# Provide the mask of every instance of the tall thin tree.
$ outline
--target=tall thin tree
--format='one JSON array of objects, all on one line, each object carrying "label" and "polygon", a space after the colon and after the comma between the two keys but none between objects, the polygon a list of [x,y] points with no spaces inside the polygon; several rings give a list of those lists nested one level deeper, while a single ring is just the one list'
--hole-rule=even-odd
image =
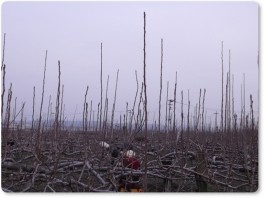
[{"label": "tall thin tree", "polygon": [[40,138],[40,134],[42,118],[42,111],[44,98],[45,86],[45,81],[46,71],[47,55],[48,51],[46,49],[45,57],[44,72],[43,80],[42,89],[42,94],[40,108],[39,119],[37,133],[37,137],[36,142],[37,140],[36,147],[37,145],[36,150],[38,156],[39,152],[38,154],[39,151]]},{"label": "tall thin tree", "polygon": [[35,85],[33,88],[33,101],[32,112],[33,110],[32,115],[32,119],[31,130],[35,129],[34,128],[34,120],[35,106]]},{"label": "tall thin tree", "polygon": [[161,60],[160,75],[160,88],[159,103],[159,116],[158,129],[159,134],[160,132],[160,127],[161,111],[161,103],[162,87],[162,78],[163,62],[163,39],[161,39]]},{"label": "tall thin tree", "polygon": [[116,96],[117,90],[118,80],[119,68],[117,71],[116,80],[115,89],[114,100],[112,110],[111,125],[111,139],[113,136],[113,128],[114,116],[115,110]]},{"label": "tall thin tree", "polygon": [[[146,15],[144,11],[144,49],[143,47],[144,55],[144,72],[143,76],[144,82],[144,100],[145,98],[144,102],[145,120],[145,138],[147,141],[147,126],[148,122],[147,105],[147,93],[146,76]],[[145,170],[144,177],[144,181],[143,186],[145,193],[147,190],[147,148],[147,144],[145,144],[144,153],[144,172]]]},{"label": "tall thin tree", "polygon": [[1,102],[1,111],[2,121],[3,119],[3,109],[4,101],[5,85],[5,78],[6,70],[5,72],[6,66],[4,63],[5,55],[5,43],[6,33],[4,33],[3,45],[2,58],[1,71],[3,71],[3,82],[2,80],[3,85],[1,99],[2,99]]},{"label": "tall thin tree", "polygon": [[176,98],[177,84],[177,71],[176,73],[175,84],[174,91],[174,95],[173,106],[174,104],[173,109],[173,116],[174,114],[173,121],[173,132],[175,135],[176,129]]},{"label": "tall thin tree", "polygon": [[221,107],[221,130],[223,133],[223,107],[224,93],[223,82],[224,84],[223,80],[223,77],[224,73],[223,75],[224,70],[223,66],[224,68],[223,57],[223,40],[222,42],[222,46],[221,55],[222,69],[222,92]]},{"label": "tall thin tree", "polygon": [[102,113],[102,106],[103,102],[102,104],[103,100],[102,102],[103,98],[103,92],[102,77],[102,55],[103,57],[102,52],[102,42],[101,45],[101,67],[100,76],[101,90],[101,95],[100,110],[100,115],[99,128],[101,131],[101,127]]},{"label": "tall thin tree", "polygon": [[60,106],[60,89],[61,85],[60,84],[61,74],[61,70],[60,61],[58,61],[58,85],[57,92],[56,107],[55,118],[55,122],[54,127],[55,125],[54,136],[54,140],[57,145],[57,141],[59,132],[59,122]]}]

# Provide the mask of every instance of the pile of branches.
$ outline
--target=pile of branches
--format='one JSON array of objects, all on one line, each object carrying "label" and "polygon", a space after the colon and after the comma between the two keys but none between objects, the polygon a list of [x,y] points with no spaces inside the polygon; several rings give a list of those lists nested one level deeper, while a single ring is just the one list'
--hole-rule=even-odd
[{"label": "pile of branches", "polygon": [[[6,148],[2,147],[2,151],[6,151],[6,155],[2,160],[2,187],[4,191],[9,192],[117,192],[119,187],[120,177],[140,176],[139,185],[141,185],[143,175],[147,174],[148,191],[183,192],[198,191],[202,192],[209,191],[232,191],[236,192],[251,191],[256,191],[258,187],[258,160],[257,155],[222,145],[219,143],[207,142],[203,144],[189,139],[184,139],[183,145],[189,145],[182,148],[179,146],[174,147],[157,140],[150,143],[139,141],[133,141],[133,149],[137,154],[137,158],[142,166],[137,171],[123,166],[118,163],[112,164],[111,153],[99,146],[99,138],[83,137],[75,134],[70,137],[62,138],[60,142],[55,143],[46,140],[40,147],[41,151],[37,153],[34,145],[29,144],[26,138],[9,141]],[[147,158],[147,170],[144,169],[143,164]],[[143,150],[148,147],[147,156],[145,156]],[[120,155],[117,161],[122,162],[123,155]],[[181,145],[180,141],[177,145]],[[158,188],[159,185],[162,189]]]}]

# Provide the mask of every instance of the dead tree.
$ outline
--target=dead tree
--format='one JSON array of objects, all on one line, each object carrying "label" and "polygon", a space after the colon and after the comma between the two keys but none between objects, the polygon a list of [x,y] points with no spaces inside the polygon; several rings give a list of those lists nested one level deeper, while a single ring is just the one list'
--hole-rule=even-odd
[{"label": "dead tree", "polygon": [[33,88],[33,101],[32,112],[33,110],[32,115],[32,120],[31,129],[33,132],[34,126],[34,117],[35,103],[35,85]]},{"label": "dead tree", "polygon": [[55,125],[54,132],[54,139],[56,144],[57,144],[57,140],[59,131],[59,118],[60,108],[59,110],[60,104],[60,82],[61,72],[60,65],[60,61],[58,61],[58,72],[59,70],[58,77],[58,83],[57,96],[56,105],[55,120],[54,127]]},{"label": "dead tree", "polygon": [[138,84],[137,71],[135,71],[136,80],[137,86],[136,95],[135,96],[133,105],[131,119],[130,117],[129,131],[131,134],[132,126],[132,122],[135,114],[134,111],[137,97],[138,93]]},{"label": "dead tree", "polygon": [[204,129],[204,108],[205,110],[204,106],[205,98],[206,89],[204,89],[203,102],[202,116],[202,132]]},{"label": "dead tree", "polygon": [[253,106],[253,101],[251,93],[250,95],[250,102],[251,116],[251,130],[253,133],[254,129],[254,119]]},{"label": "dead tree", "polygon": [[224,70],[223,65],[224,65],[223,60],[223,40],[222,43],[222,47],[221,54],[222,68],[222,93],[221,108],[221,130],[223,133],[223,101],[224,93],[223,82],[224,84],[223,79],[223,74]]},{"label": "dead tree", "polygon": [[39,120],[38,125],[37,131],[36,146],[36,152],[38,156],[40,153],[39,154],[40,150],[39,152],[40,146],[41,131],[42,115],[42,110],[44,97],[45,85],[45,81],[46,69],[47,57],[47,53],[48,51],[46,50],[45,58],[44,71],[43,81],[42,88],[42,94],[40,108]]},{"label": "dead tree", "polygon": [[[145,95],[144,99],[144,103],[145,119],[145,139],[147,139],[147,126],[148,122],[147,105],[147,94],[146,77],[146,15],[144,11],[144,50],[143,48],[144,54],[144,72],[143,76],[144,82],[144,95]],[[145,172],[143,182],[143,188],[146,193],[147,189],[147,144],[145,144],[144,151],[144,170]]]},{"label": "dead tree", "polygon": [[169,80],[167,83],[167,88],[166,103],[166,107],[165,122],[165,127],[166,137],[168,133],[168,111],[167,113],[168,109],[168,99],[169,85]]},{"label": "dead tree", "polygon": [[[6,66],[4,63],[5,53],[5,41],[6,33],[4,33],[3,46],[2,58],[1,71],[3,72],[3,76],[2,83],[3,83],[2,87],[1,102],[1,116],[3,119],[3,108],[4,102],[5,86],[5,78],[6,70],[5,72]],[[3,123],[2,124],[3,126]]]},{"label": "dead tree", "polygon": [[117,71],[116,81],[115,90],[114,100],[112,110],[111,125],[111,139],[113,136],[113,130],[114,116],[115,110],[116,96],[117,90],[118,80],[119,68]]},{"label": "dead tree", "polygon": [[102,106],[103,100],[102,102],[103,98],[103,95],[102,97],[103,92],[102,77],[102,42],[101,44],[101,69],[100,76],[101,90],[101,99],[100,106],[101,104],[100,109],[100,115],[99,128],[101,131],[101,126],[102,112]]},{"label": "dead tree", "polygon": [[161,70],[160,75],[160,88],[159,103],[159,119],[158,128],[159,126],[158,131],[160,134],[160,124],[161,108],[161,103],[162,87],[162,77],[163,61],[163,39],[161,39],[161,65],[160,72]]},{"label": "dead tree", "polygon": [[86,131],[87,130],[86,121],[86,115],[87,115],[86,111],[87,107],[86,109],[87,101],[87,95],[89,87],[88,85],[86,88],[85,97],[83,105],[83,131]]},{"label": "dead tree", "polygon": [[176,130],[176,97],[177,83],[177,71],[176,73],[175,85],[174,90],[174,98],[173,103],[174,101],[173,105],[174,103],[173,110],[173,116],[174,114],[173,121],[173,134],[175,134]]}]

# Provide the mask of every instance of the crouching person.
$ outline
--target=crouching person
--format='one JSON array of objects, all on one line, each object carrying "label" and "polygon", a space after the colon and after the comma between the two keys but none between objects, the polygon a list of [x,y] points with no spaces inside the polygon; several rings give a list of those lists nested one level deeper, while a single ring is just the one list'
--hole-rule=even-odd
[{"label": "crouching person", "polygon": [[[119,182],[119,192],[142,192],[140,176],[136,175],[122,175]],[[124,168],[129,168],[134,170],[138,170],[140,167],[140,163],[136,157],[135,156],[135,152],[132,150],[128,150],[124,155],[122,160]]]}]

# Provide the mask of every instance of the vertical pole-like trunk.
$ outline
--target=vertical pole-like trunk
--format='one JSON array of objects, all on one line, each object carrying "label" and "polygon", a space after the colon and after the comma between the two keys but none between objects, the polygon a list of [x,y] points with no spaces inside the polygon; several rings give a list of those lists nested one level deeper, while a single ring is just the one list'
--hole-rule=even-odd
[{"label": "vertical pole-like trunk", "polygon": [[[15,132],[16,120],[16,108],[17,104],[16,106],[17,102],[17,97],[15,97],[15,102],[14,106],[15,104],[14,108],[13,121],[13,129]],[[2,119],[3,119],[3,118],[2,117]],[[32,136],[31,135],[31,137],[32,137]]]},{"label": "vertical pole-like trunk", "polygon": [[196,131],[195,129],[196,133],[198,130],[200,119],[200,113],[201,99],[201,88],[200,90],[199,99],[199,103],[198,112],[196,118],[197,116],[196,127]]},{"label": "vertical pole-like trunk", "polygon": [[51,105],[51,96],[50,94],[49,99],[48,108],[46,122],[46,132],[47,130],[49,121],[50,111],[51,110],[52,112]]},{"label": "vertical pole-like trunk", "polygon": [[251,116],[251,130],[253,133],[254,129],[254,119],[253,106],[253,101],[251,93],[250,95],[250,102]]},{"label": "vertical pole-like trunk", "polygon": [[61,72],[60,61],[58,61],[58,83],[57,94],[56,105],[55,120],[55,125],[54,138],[56,145],[57,143],[59,132],[59,120],[60,108],[59,110],[60,104],[60,82]]},{"label": "vertical pole-like trunk", "polygon": [[231,112],[232,120],[232,128],[234,125],[234,120],[235,122],[234,117],[234,75],[232,75],[232,114]]},{"label": "vertical pole-like trunk", "polygon": [[[181,91],[181,131],[180,138],[181,136],[181,141],[183,141],[182,137],[183,135],[183,126],[184,128],[183,123],[183,117],[184,119],[183,112],[183,91]],[[183,145],[183,142],[182,143]]]},{"label": "vertical pole-like trunk", "polygon": [[131,133],[132,127],[132,123],[135,113],[134,115],[135,104],[136,106],[136,101],[138,93],[138,84],[137,71],[135,71],[136,80],[137,86],[136,94],[134,100],[134,102],[132,110],[132,114],[130,120],[129,132]]},{"label": "vertical pole-like trunk", "polygon": [[102,113],[102,104],[103,100],[102,102],[103,99],[103,95],[102,97],[103,92],[102,81],[102,42],[101,45],[101,69],[100,76],[101,90],[101,99],[100,106],[101,104],[100,109],[100,115],[99,128],[100,132],[101,131],[101,127]]},{"label": "vertical pole-like trunk", "polygon": [[91,130],[91,126],[92,112],[92,101],[91,99],[90,106],[90,114],[88,126],[88,129]]},{"label": "vertical pole-like trunk", "polygon": [[188,108],[187,121],[187,134],[189,138],[190,125],[189,127],[190,123],[190,111],[189,113],[190,109],[190,105],[189,94],[189,88],[188,91]]},{"label": "vertical pole-like trunk", "polygon": [[230,72],[231,64],[231,52],[229,49],[229,77],[228,82],[229,80],[228,85],[229,85],[228,88],[229,91],[228,96],[229,96],[228,103],[228,130],[232,129],[231,128],[231,82],[230,84],[231,80],[231,70]]},{"label": "vertical pole-like trunk", "polygon": [[[1,115],[3,121],[3,112],[4,102],[5,86],[5,78],[6,70],[5,72],[6,66],[4,63],[5,53],[5,43],[6,33],[4,33],[3,47],[2,58],[1,70],[3,73],[3,78],[2,83],[3,83],[2,87],[1,102]],[[3,122],[2,125],[3,127]]]},{"label": "vertical pole-like trunk", "polygon": [[143,94],[144,84],[142,81],[140,94],[138,106],[137,119],[135,125],[135,130],[138,130],[141,118],[141,111],[140,107],[141,105],[141,101],[143,101]]},{"label": "vertical pole-like trunk", "polygon": [[174,115],[173,120],[173,134],[175,134],[176,130],[176,97],[177,83],[177,71],[176,73],[175,85],[174,90],[174,95],[173,106],[174,104],[173,109],[173,117]]},{"label": "vertical pole-like trunk", "polygon": [[165,122],[165,128],[166,136],[167,138],[168,130],[168,99],[169,85],[169,80],[167,83],[167,87],[166,102],[166,107]]},{"label": "vertical pole-like trunk", "polygon": [[[126,108],[125,121],[125,130],[126,128],[125,132],[127,132],[127,127],[128,129],[127,125],[128,119],[128,102],[126,102]],[[127,135],[127,134],[126,133],[126,135]]]},{"label": "vertical pole-like trunk", "polygon": [[119,70],[118,68],[117,73],[116,79],[115,92],[114,99],[112,111],[111,124],[111,137],[113,137],[113,128],[114,116],[115,110],[116,96],[117,91],[118,79]]},{"label": "vertical pole-like trunk", "polygon": [[8,150],[7,144],[8,138],[10,134],[9,133],[10,117],[11,104],[12,96],[12,82],[10,85],[9,91],[8,89],[7,102],[5,116],[4,122],[4,126],[2,126],[3,128],[2,137],[1,137],[3,140],[5,146],[4,155],[1,155],[2,159],[2,161],[6,158],[7,152],[7,148]]},{"label": "vertical pole-like trunk", "polygon": [[[1,102],[1,115],[3,121],[3,115],[4,101],[5,87],[5,80],[6,70],[6,66],[5,63],[1,69],[3,71],[2,74],[3,72],[2,83],[2,87]],[[3,122],[2,125],[3,127]]]},{"label": "vertical pole-like trunk", "polygon": [[33,110],[32,115],[32,120],[31,129],[33,132],[34,126],[34,119],[35,105],[35,85],[33,88],[33,101],[32,112]]},{"label": "vertical pole-like trunk", "polygon": [[226,132],[227,132],[227,128],[228,116],[228,74],[227,72],[226,87],[226,92],[225,107],[225,117],[224,122],[225,120],[224,124],[225,122],[224,127],[225,125],[224,130]]},{"label": "vertical pole-like trunk", "polygon": [[158,127],[158,131],[160,134],[160,125],[161,109],[161,103],[162,87],[162,77],[163,61],[163,39],[161,39],[161,61],[160,76],[160,88],[159,103],[159,114]]},{"label": "vertical pole-like trunk", "polygon": [[[146,15],[144,11],[144,50],[143,48],[144,54],[144,72],[143,76],[144,82],[144,92],[145,98],[144,102],[145,120],[145,140],[147,140],[147,126],[148,122],[147,105],[147,94],[146,77]],[[147,191],[147,144],[145,144],[144,153],[144,172],[143,188],[146,193]]]},{"label": "vertical pole-like trunk", "polygon": [[20,125],[20,129],[22,132],[23,128],[23,120],[24,116],[23,118],[24,112],[24,104],[26,103],[22,103],[21,107],[22,105],[21,110],[21,114]]},{"label": "vertical pole-like trunk", "polygon": [[85,122],[84,120],[85,124],[85,128],[84,131],[87,132],[88,128],[88,105],[89,107],[88,102],[86,102],[85,107]]},{"label": "vertical pole-like trunk", "polygon": [[246,109],[245,102],[245,72],[243,75],[243,110],[244,108],[243,115],[243,121],[244,125],[243,123],[244,127],[243,125],[244,128],[246,121],[246,111],[245,107]]},{"label": "vertical pole-like trunk", "polygon": [[222,47],[221,54],[222,68],[222,92],[221,107],[221,130],[223,133],[223,102],[224,98],[223,100],[224,96],[224,91],[223,84],[224,82],[223,81],[223,77],[224,73],[223,75],[224,70],[223,65],[224,65],[223,62],[223,40],[222,42]]},{"label": "vertical pole-like trunk", "polygon": [[243,96],[242,83],[241,85],[241,108],[240,121],[240,127],[241,131],[243,127],[243,99],[242,94]]},{"label": "vertical pole-like trunk", "polygon": [[105,103],[104,108],[103,123],[103,127],[104,137],[105,135],[106,124],[107,110],[107,105],[108,97],[107,99],[108,95],[107,97],[108,91],[109,77],[109,75],[108,75],[106,88]]},{"label": "vertical pole-like trunk", "polygon": [[205,98],[206,89],[204,89],[203,102],[202,116],[202,131],[204,131],[204,108],[205,110],[204,106]]},{"label": "vertical pole-like trunk", "polygon": [[64,85],[62,85],[61,100],[60,114],[59,125],[61,129],[62,127],[62,120],[64,119],[63,114],[63,101],[64,89]]},{"label": "vertical pole-like trunk", "polygon": [[46,70],[47,56],[47,52],[48,52],[46,49],[45,57],[44,72],[43,80],[42,89],[42,95],[40,109],[39,119],[37,132],[36,145],[36,151],[37,155],[39,155],[40,143],[40,138],[41,136],[40,137],[41,130],[40,132],[41,128],[42,114],[42,110],[44,97],[45,87],[45,80]]},{"label": "vertical pole-like trunk", "polygon": [[100,109],[100,101],[98,104],[97,115],[96,128],[96,133],[98,131],[99,125]]}]

